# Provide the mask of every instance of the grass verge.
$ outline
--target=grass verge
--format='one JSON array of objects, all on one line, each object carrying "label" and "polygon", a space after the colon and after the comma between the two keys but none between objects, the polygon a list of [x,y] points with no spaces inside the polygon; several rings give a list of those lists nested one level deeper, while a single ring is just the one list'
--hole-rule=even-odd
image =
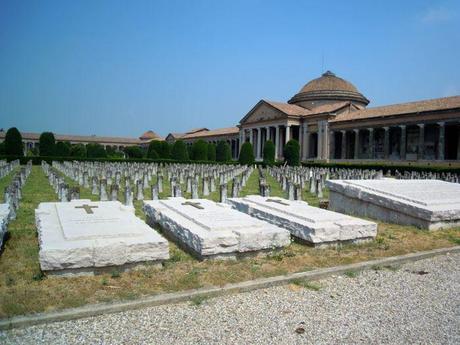
[{"label": "grass verge", "polygon": [[[0,258],[0,318],[16,315],[56,310],[88,304],[131,299],[149,295],[212,286],[219,286],[253,279],[340,265],[456,245],[460,237],[460,228],[432,232],[420,230],[413,227],[379,223],[377,240],[361,245],[345,245],[339,248],[317,249],[297,243],[293,243],[282,251],[266,257],[250,258],[234,261],[209,261],[199,262],[170,242],[170,251],[171,259],[165,262],[162,268],[149,267],[136,271],[120,273],[113,272],[91,277],[73,277],[65,278],[47,277],[41,273],[38,260],[38,243],[36,234],[34,212],[40,202],[58,200],[40,166],[34,166],[23,190],[23,196],[18,213],[18,218],[9,224],[10,237]],[[246,195],[258,192],[258,174],[257,169],[251,176],[241,194]],[[269,178],[273,196],[284,196],[277,182]],[[81,196],[97,200],[87,189],[82,189]],[[141,203],[135,202],[136,212],[142,218]]]}]

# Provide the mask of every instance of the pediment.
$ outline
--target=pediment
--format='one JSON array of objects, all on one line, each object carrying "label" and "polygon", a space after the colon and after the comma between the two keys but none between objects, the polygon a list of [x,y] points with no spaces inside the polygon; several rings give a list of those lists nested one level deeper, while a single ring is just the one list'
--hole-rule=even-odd
[{"label": "pediment", "polygon": [[240,122],[241,124],[245,124],[261,122],[282,119],[287,119],[287,114],[275,108],[269,104],[261,100]]}]

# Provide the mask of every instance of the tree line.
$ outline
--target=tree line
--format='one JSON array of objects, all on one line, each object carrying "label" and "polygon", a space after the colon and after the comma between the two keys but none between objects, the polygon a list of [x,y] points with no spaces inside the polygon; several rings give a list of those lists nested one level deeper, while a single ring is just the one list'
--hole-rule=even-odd
[{"label": "tree line", "polygon": [[[220,141],[216,144],[199,139],[190,146],[181,140],[177,140],[172,145],[165,141],[152,140],[147,147],[141,146],[126,146],[123,150],[110,146],[105,147],[99,143],[79,144],[71,144],[65,141],[56,141],[53,132],[44,132],[40,135],[38,149],[31,149],[29,155],[83,158],[137,158],[160,159],[170,159],[178,161],[191,161],[228,162],[232,161],[231,146],[225,141]],[[0,154],[23,157],[24,150],[21,133],[14,127],[7,130],[4,142],[0,144]],[[298,141],[291,139],[284,147],[283,151],[285,162],[289,165],[300,165],[300,147]],[[253,145],[249,142],[245,142],[240,149],[239,163],[249,165],[255,162]],[[272,141],[267,141],[264,146],[263,153],[263,163],[270,165],[275,164],[275,146]]]}]

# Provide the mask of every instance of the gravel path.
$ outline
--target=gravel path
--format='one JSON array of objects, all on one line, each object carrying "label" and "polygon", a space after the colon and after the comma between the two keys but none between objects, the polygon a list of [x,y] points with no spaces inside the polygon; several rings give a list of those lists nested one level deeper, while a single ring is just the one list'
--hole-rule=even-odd
[{"label": "gravel path", "polygon": [[321,289],[317,291],[296,285],[290,285],[206,300],[200,306],[189,303],[147,308],[141,310],[37,326],[0,333],[0,344],[210,344],[440,344],[460,344],[460,254],[451,254],[404,265],[396,270],[380,269],[363,272],[355,277],[337,276],[320,281]]}]

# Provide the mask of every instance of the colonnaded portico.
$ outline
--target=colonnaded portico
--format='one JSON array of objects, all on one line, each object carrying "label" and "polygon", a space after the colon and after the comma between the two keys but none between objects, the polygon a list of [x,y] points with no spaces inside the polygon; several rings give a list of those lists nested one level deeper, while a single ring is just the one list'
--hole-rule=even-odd
[{"label": "colonnaded portico", "polygon": [[368,159],[417,161],[415,160],[460,160],[460,96],[447,97],[371,108],[367,108],[369,101],[349,82],[328,71],[320,77],[309,82],[286,103],[260,100],[239,123],[239,140],[240,150],[243,142],[251,142],[256,160],[261,160],[266,141],[271,140],[275,145],[275,159],[282,159],[284,145],[291,139],[299,140],[302,160],[345,160]]}]

